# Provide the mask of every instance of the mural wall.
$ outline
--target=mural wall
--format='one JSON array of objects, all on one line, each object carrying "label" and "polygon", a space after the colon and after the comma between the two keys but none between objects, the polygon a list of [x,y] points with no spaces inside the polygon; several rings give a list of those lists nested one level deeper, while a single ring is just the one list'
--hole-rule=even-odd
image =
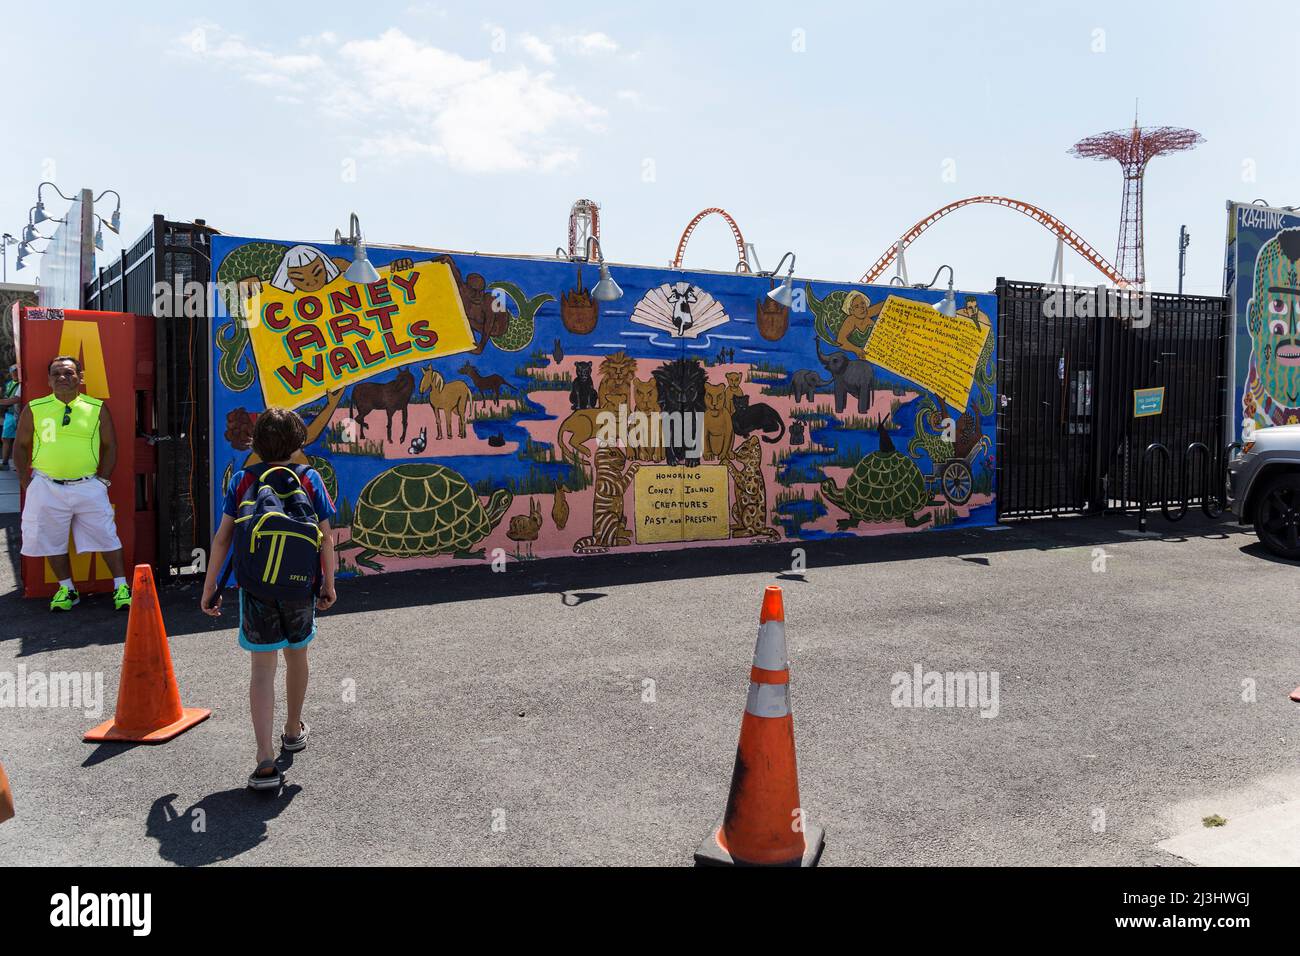
[{"label": "mural wall", "polygon": [[612,266],[623,297],[606,303],[591,297],[599,269],[589,263],[375,248],[368,255],[382,277],[373,286],[354,286],[343,274],[352,257],[348,247],[215,236],[214,275],[226,290],[213,321],[213,496],[235,469],[251,461],[251,427],[260,410],[274,403],[298,409],[309,427],[305,458],[320,470],[339,508],[341,572],[365,574],[490,558],[499,547],[512,559],[833,537],[994,523],[995,297],[959,294],[954,318],[930,308],[943,294],[907,289],[798,281],[789,310],[766,298],[773,280],[748,275]]},{"label": "mural wall", "polygon": [[1300,423],[1300,213],[1252,204],[1229,203],[1228,245],[1224,293],[1229,296],[1235,314],[1235,401],[1232,418],[1240,423],[1240,440],[1245,441],[1256,427]]}]

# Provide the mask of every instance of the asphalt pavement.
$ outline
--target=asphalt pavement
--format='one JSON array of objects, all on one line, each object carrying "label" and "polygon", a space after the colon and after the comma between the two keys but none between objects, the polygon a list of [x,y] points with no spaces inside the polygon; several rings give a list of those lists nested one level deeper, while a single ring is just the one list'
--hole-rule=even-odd
[{"label": "asphalt pavement", "polygon": [[[340,582],[338,607],[321,616],[306,714],[315,731],[308,749],[293,757],[281,795],[245,791],[255,752],[247,714],[247,654],[236,646],[234,619],[202,616],[195,584],[162,588],[164,614],[184,704],[212,708],[214,717],[164,746],[85,745],[80,734],[113,713],[126,620],[101,596],[58,618],[16,594],[17,516],[1,516],[0,671],[102,673],[103,716],[72,707],[0,707],[0,758],[12,782],[19,816],[0,827],[0,864],[633,864],[684,865],[724,809],[764,585],[784,586],[802,803],[809,817],[827,829],[824,865],[1124,864],[1185,865],[1206,851],[1195,846],[1254,815],[1266,827],[1294,828],[1297,707],[1286,696],[1300,680],[1294,619],[1295,565],[1271,559],[1245,529],[1193,515],[1175,526],[1154,518],[1155,538],[1132,537],[1133,519],[1043,519],[996,530],[943,531],[808,544],[806,573],[794,574],[788,545],[528,562],[495,574],[485,564]],[[898,706],[918,665],[921,673],[975,672],[990,694],[982,706]],[[1219,811],[1228,821],[1207,839],[1200,818]],[[1239,852],[1234,862],[1268,862],[1259,850]]]}]

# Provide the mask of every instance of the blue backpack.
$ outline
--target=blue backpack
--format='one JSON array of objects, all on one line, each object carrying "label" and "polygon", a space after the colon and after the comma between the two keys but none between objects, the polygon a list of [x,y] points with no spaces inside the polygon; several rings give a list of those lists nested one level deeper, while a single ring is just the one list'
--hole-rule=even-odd
[{"label": "blue backpack", "polygon": [[263,600],[308,601],[319,590],[322,533],[316,511],[301,484],[309,466],[261,466],[245,469],[256,476],[238,502],[230,561],[222,578],[222,588],[233,569],[238,586]]}]

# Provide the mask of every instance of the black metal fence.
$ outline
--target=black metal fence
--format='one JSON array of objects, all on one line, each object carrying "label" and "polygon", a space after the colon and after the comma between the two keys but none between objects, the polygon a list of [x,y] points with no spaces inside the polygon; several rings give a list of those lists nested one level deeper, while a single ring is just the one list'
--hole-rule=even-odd
[{"label": "black metal fence", "polygon": [[1105,289],[1054,286],[998,279],[998,506],[1000,518],[1136,510],[1142,506],[1173,505],[1218,497],[1227,431],[1224,413],[1229,372],[1226,357],[1232,318],[1226,298],[1150,293],[1136,300]]},{"label": "black metal fence", "polygon": [[[192,565],[194,548],[207,549],[211,536],[210,493],[207,463],[210,414],[208,364],[208,295],[204,293],[189,301],[202,307],[199,315],[185,315],[175,299],[169,304],[174,315],[157,318],[156,433],[157,463],[158,558],[160,573],[166,578],[175,569]],[[197,281],[205,291],[211,276],[210,238],[216,231],[200,220],[190,223],[169,221],[156,214],[150,227],[117,261],[100,270],[84,290],[87,309],[158,315],[154,308],[156,283],[165,282],[172,288]]]}]

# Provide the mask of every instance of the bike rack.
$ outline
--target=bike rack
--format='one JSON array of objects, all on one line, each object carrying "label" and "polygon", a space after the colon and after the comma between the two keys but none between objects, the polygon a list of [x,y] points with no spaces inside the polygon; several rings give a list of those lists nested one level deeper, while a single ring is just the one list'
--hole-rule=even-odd
[{"label": "bike rack", "polygon": [[[1146,532],[1146,515],[1147,507],[1146,478],[1148,470],[1148,462],[1153,451],[1157,451],[1163,455],[1165,463],[1164,477],[1167,483],[1169,473],[1171,466],[1171,454],[1166,446],[1158,442],[1152,442],[1144,451],[1139,463],[1138,484],[1140,499],[1138,531]],[[1174,518],[1169,511],[1167,495],[1162,495],[1161,510],[1166,519],[1172,521],[1179,520],[1185,512],[1185,508],[1178,518]]]},{"label": "bike rack", "polygon": [[[1212,519],[1222,514],[1225,503],[1222,496],[1224,483],[1214,481],[1217,464],[1206,443],[1196,441],[1187,445],[1181,465],[1179,483],[1179,505],[1176,514],[1171,512],[1167,495],[1162,495],[1161,512],[1170,523],[1182,520],[1189,510],[1189,477],[1192,460],[1197,453],[1203,453],[1205,457],[1204,476],[1205,488],[1200,505],[1204,514]],[[1161,443],[1156,442],[1149,445],[1144,451],[1140,462],[1138,479],[1140,492],[1139,523],[1138,530],[1145,533],[1147,507],[1146,478],[1148,471],[1148,462],[1153,452],[1157,452],[1164,457],[1166,484],[1172,463],[1172,457],[1167,447]],[[1231,459],[1231,451],[1242,447],[1240,442],[1232,442],[1224,448],[1223,466]]]}]

